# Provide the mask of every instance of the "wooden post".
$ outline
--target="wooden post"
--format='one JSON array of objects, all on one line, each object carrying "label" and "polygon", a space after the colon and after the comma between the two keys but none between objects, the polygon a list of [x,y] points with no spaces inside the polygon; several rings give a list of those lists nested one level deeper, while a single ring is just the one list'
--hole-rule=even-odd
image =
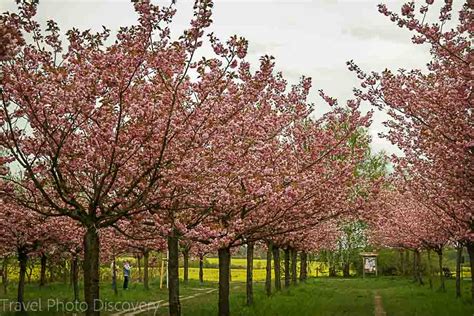
[{"label": "wooden post", "polygon": [[271,242],[267,242],[267,246],[266,265],[266,271],[265,288],[267,296],[270,296],[272,291],[271,289],[272,275],[272,244]]},{"label": "wooden post", "polygon": [[376,256],[375,259],[375,276],[378,276],[378,260]]},{"label": "wooden post", "polygon": [[362,256],[362,264],[363,278],[365,278],[365,258],[366,257]]},{"label": "wooden post", "polygon": [[160,278],[160,289],[164,288],[163,287],[163,283],[164,267],[164,260],[162,255],[161,257],[161,263]]}]

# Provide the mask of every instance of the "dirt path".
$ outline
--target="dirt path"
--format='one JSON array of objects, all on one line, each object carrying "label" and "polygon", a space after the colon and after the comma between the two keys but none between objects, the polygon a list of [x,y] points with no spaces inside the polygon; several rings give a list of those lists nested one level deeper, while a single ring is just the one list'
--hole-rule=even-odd
[{"label": "dirt path", "polygon": [[386,316],[386,313],[383,307],[382,300],[382,299],[378,292],[375,292],[374,295],[374,315],[377,316]]}]

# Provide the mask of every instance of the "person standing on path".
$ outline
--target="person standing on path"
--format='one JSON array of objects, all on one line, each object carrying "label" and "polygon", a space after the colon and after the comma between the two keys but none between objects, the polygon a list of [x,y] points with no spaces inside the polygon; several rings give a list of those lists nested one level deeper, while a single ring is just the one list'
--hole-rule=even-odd
[{"label": "person standing on path", "polygon": [[125,261],[124,263],[123,272],[124,276],[124,280],[123,289],[127,290],[129,285],[129,281],[130,277],[131,267],[128,261]]}]

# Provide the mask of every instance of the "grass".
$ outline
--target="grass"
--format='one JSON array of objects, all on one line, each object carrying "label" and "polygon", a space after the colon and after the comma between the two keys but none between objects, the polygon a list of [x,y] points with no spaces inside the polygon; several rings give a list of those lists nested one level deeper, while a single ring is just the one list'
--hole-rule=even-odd
[{"label": "grass", "polygon": [[[159,286],[159,280],[153,280],[150,284],[150,289],[146,291],[142,283],[132,282],[128,290],[123,290],[119,282],[118,295],[114,294],[114,292],[110,282],[101,282],[100,287],[101,300],[105,302],[128,302],[132,303],[151,302],[168,299],[168,292],[164,283],[162,290]],[[73,291],[70,286],[62,283],[52,283],[40,288],[37,283],[26,284],[25,293],[25,302],[41,302],[41,306],[46,307],[50,304],[51,300],[63,302],[72,302],[73,296]],[[214,288],[218,285],[214,282],[207,282],[202,285],[197,281],[190,279],[189,285],[180,285],[180,295],[187,296],[193,295],[199,292],[198,288]],[[16,290],[12,285],[7,295],[1,293],[0,299],[7,299],[11,301],[15,301],[16,295]],[[71,314],[49,311],[41,313],[28,313],[28,315],[71,315]],[[0,315],[15,315],[15,313],[7,313],[3,312],[2,303],[0,303]],[[83,288],[81,283],[80,290],[80,300],[83,300]]]},{"label": "grass", "polygon": [[469,300],[471,296],[470,289],[471,282],[465,280],[462,285],[462,299],[455,299],[455,280],[446,280],[446,292],[442,292],[438,290],[439,286],[438,282],[434,282],[433,290],[430,290],[428,285],[421,286],[413,285],[412,280],[404,280],[398,280],[385,283],[377,280],[371,286],[381,288],[379,292],[382,297],[384,307],[388,315],[431,315],[435,316],[456,315],[474,315],[474,307]]},{"label": "grass", "polygon": [[[408,279],[393,277],[379,277],[381,278],[352,279],[330,278],[312,278],[305,283],[273,295],[269,298],[264,295],[263,284],[256,284],[255,303],[252,307],[245,307],[245,284],[234,284],[231,293],[231,315],[251,316],[316,315],[326,316],[335,315],[372,315],[374,308],[374,295],[377,291],[382,297],[383,305],[387,315],[400,316],[417,315],[421,316],[474,315],[474,307],[468,302],[470,282],[464,282],[463,287],[464,299],[455,299],[454,294],[454,280],[447,280],[447,293],[431,290],[426,286],[418,286]],[[189,301],[183,307],[183,315],[203,316],[217,314],[217,292],[197,300]],[[164,310],[160,315],[166,315],[166,310]]]},{"label": "grass", "polygon": [[[306,284],[297,286],[273,295],[269,298],[264,295],[263,284],[257,284],[255,290],[255,304],[251,307],[244,306],[245,302],[245,285],[236,285],[232,288],[231,305],[231,315],[251,316],[258,315],[303,315],[368,315],[373,310],[371,292],[364,290],[352,290],[340,291],[341,282],[332,280],[328,284],[327,279],[310,279]],[[201,316],[217,314],[216,302],[217,298],[217,294],[213,294],[214,297],[207,297],[208,300],[205,305],[194,301],[194,306],[189,306],[184,310],[184,315],[194,315]]]},{"label": "grass", "polygon": [[[463,281],[463,299],[455,299],[454,294],[454,280],[446,280],[447,292],[441,292],[437,290],[438,285],[435,279],[434,290],[430,290],[427,285],[423,286],[416,285],[409,279],[397,277],[361,278],[344,279],[340,278],[327,278],[311,278],[306,283],[294,286],[268,297],[264,294],[263,282],[255,282],[255,304],[251,307],[245,307],[245,283],[237,281],[231,282],[231,313],[236,316],[293,315],[372,315],[374,308],[374,296],[377,292],[382,298],[382,303],[387,315],[401,316],[410,315],[444,315],[474,315],[474,306],[469,303],[470,291],[469,293],[470,282]],[[197,281],[191,279],[189,285],[181,285],[180,294],[184,297],[200,293],[200,295],[191,299],[182,301],[183,315],[200,316],[217,314],[217,291],[210,293],[204,293],[202,289],[217,288],[217,282],[207,282],[201,286]],[[119,295],[114,295],[109,282],[101,284],[101,299],[108,302],[149,302],[161,300],[167,301],[167,288],[159,289],[158,279],[150,283],[151,290],[146,291],[141,283],[133,282],[129,291],[119,290]],[[54,283],[40,289],[37,284],[28,284],[26,290],[26,300],[35,301],[42,300],[44,307],[47,300],[51,298],[67,301],[71,299],[71,290],[68,285]],[[167,307],[160,307],[156,314],[153,308],[147,315],[167,315]],[[54,313],[50,311],[46,313],[29,313],[29,315],[68,315],[63,313]],[[14,300],[15,293],[12,288],[7,298]],[[0,315],[13,315],[13,313],[0,313]]]}]

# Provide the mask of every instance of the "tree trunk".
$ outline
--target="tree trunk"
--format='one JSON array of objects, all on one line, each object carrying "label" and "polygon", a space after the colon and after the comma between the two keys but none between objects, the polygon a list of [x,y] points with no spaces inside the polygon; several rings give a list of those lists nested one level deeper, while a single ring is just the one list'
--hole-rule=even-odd
[{"label": "tree trunk", "polygon": [[79,271],[78,262],[78,258],[79,257],[75,256],[72,258],[71,267],[71,276],[72,280],[71,281],[73,286],[74,300],[76,302],[80,301],[79,300],[79,294],[78,275]]},{"label": "tree trunk", "polygon": [[185,249],[183,252],[183,280],[185,284],[188,284],[189,280],[189,249]]},{"label": "tree trunk", "polygon": [[113,290],[115,295],[119,295],[118,294],[117,270],[116,259],[115,254],[113,254],[112,269],[112,284]]},{"label": "tree trunk", "polygon": [[19,271],[18,291],[17,294],[17,301],[19,305],[20,311],[25,311],[24,300],[24,295],[25,279],[27,268],[27,263],[28,257],[25,249],[21,249],[18,249]]},{"label": "tree trunk", "polygon": [[440,291],[446,292],[445,283],[443,269],[443,253],[442,249],[439,250],[437,250],[438,257],[439,269],[440,275],[439,273],[440,281]]},{"label": "tree trunk", "polygon": [[343,277],[347,278],[350,277],[350,263],[348,262],[344,262],[343,267]]},{"label": "tree trunk", "polygon": [[[230,267],[229,270],[229,282],[232,282],[232,272]],[[229,266],[231,266],[231,258],[229,259],[230,261]]]},{"label": "tree trunk", "polygon": [[458,244],[456,248],[456,297],[459,298],[461,297],[461,265],[463,248],[462,244]]},{"label": "tree trunk", "polygon": [[65,260],[63,262],[63,274],[62,272],[63,279],[63,283],[66,284],[68,283],[68,276],[70,273],[69,269],[71,268],[69,267],[68,266],[68,262],[69,261]]},{"label": "tree trunk", "polygon": [[474,243],[472,242],[467,242],[467,245],[466,245],[469,256],[470,265],[471,273],[471,301],[474,305]]},{"label": "tree trunk", "polygon": [[199,280],[202,285],[204,281],[203,278],[203,255],[199,255]]},{"label": "tree trunk", "polygon": [[424,285],[424,283],[422,278],[421,263],[421,259],[420,252],[419,250],[415,250],[416,271],[416,275],[417,281],[418,281],[420,285]]},{"label": "tree trunk", "polygon": [[272,245],[270,241],[269,243],[267,243],[266,265],[266,274],[265,285],[265,289],[267,296],[271,296],[271,285],[272,279],[271,281],[272,276],[271,272],[272,266]]},{"label": "tree trunk", "polygon": [[29,284],[31,283],[31,279],[34,266],[34,263],[32,262],[28,265],[27,266],[26,276],[27,278],[27,283]]},{"label": "tree trunk", "polygon": [[330,253],[332,254],[329,254],[328,259],[329,273],[329,277],[336,277],[337,275],[337,270],[336,270],[334,254]]},{"label": "tree trunk", "polygon": [[279,247],[275,246],[273,246],[272,250],[273,254],[274,266],[275,288],[276,291],[280,291],[281,289],[281,275],[280,256],[280,251]]},{"label": "tree trunk", "polygon": [[416,250],[414,250],[413,253],[413,282],[417,283],[416,282],[418,281],[417,276],[417,263],[416,254]]},{"label": "tree trunk", "polygon": [[48,264],[49,270],[48,268],[49,272],[49,279],[51,283],[55,282],[55,276],[56,278],[55,271],[56,273],[55,268],[55,267],[52,263],[51,261],[49,265]]},{"label": "tree trunk", "polygon": [[289,248],[285,248],[284,253],[284,269],[285,267],[284,282],[285,288],[288,288],[290,285],[290,250]]},{"label": "tree trunk", "polygon": [[230,305],[229,301],[230,287],[230,248],[222,248],[218,250],[219,262],[219,290],[218,313],[219,316],[230,316]]},{"label": "tree trunk", "polygon": [[428,268],[429,284],[431,290],[433,288],[432,273],[431,256],[431,250],[429,249],[427,250],[428,262]]},{"label": "tree trunk", "polygon": [[144,288],[145,290],[149,290],[149,250],[147,249],[145,249],[143,253],[143,278]]},{"label": "tree trunk", "polygon": [[5,297],[8,293],[8,261],[9,259],[7,255],[3,260],[2,273],[2,282],[3,292],[5,295]]},{"label": "tree trunk", "polygon": [[72,287],[73,285],[73,271],[72,262],[72,258],[71,261],[71,268],[69,272],[69,287]]},{"label": "tree trunk", "polygon": [[409,274],[410,258],[409,250],[407,249],[403,252],[405,252],[405,274],[403,275],[408,276]]},{"label": "tree trunk", "polygon": [[404,251],[402,248],[399,253],[400,255],[400,275],[405,275],[406,273],[405,268]]},{"label": "tree trunk", "polygon": [[291,283],[296,286],[298,277],[297,274],[297,250],[293,248],[290,250],[291,260]]},{"label": "tree trunk", "polygon": [[303,250],[300,254],[300,281],[305,281],[307,278],[307,253],[304,251]]},{"label": "tree trunk", "polygon": [[88,227],[84,239],[84,294],[85,302],[87,305],[86,316],[92,316],[99,315],[100,304],[96,304],[99,300],[99,282],[100,278],[99,271],[99,259],[100,243],[98,233],[96,228],[93,225],[92,227]]},{"label": "tree trunk", "polygon": [[142,277],[141,260],[141,256],[142,258],[141,254],[137,254],[136,259],[137,259],[138,271],[138,282],[142,283],[141,282],[143,281]]},{"label": "tree trunk", "polygon": [[253,267],[254,247],[254,243],[252,242],[248,242],[247,245],[247,259],[246,280],[246,302],[248,306],[252,305],[253,303]]},{"label": "tree trunk", "polygon": [[47,258],[46,254],[42,253],[41,255],[40,264],[40,279],[39,286],[42,287],[46,284],[46,270]]},{"label": "tree trunk", "polygon": [[174,232],[172,235],[168,237],[168,249],[169,253],[168,266],[168,275],[169,297],[169,316],[181,316],[181,307],[179,297],[179,239]]}]

